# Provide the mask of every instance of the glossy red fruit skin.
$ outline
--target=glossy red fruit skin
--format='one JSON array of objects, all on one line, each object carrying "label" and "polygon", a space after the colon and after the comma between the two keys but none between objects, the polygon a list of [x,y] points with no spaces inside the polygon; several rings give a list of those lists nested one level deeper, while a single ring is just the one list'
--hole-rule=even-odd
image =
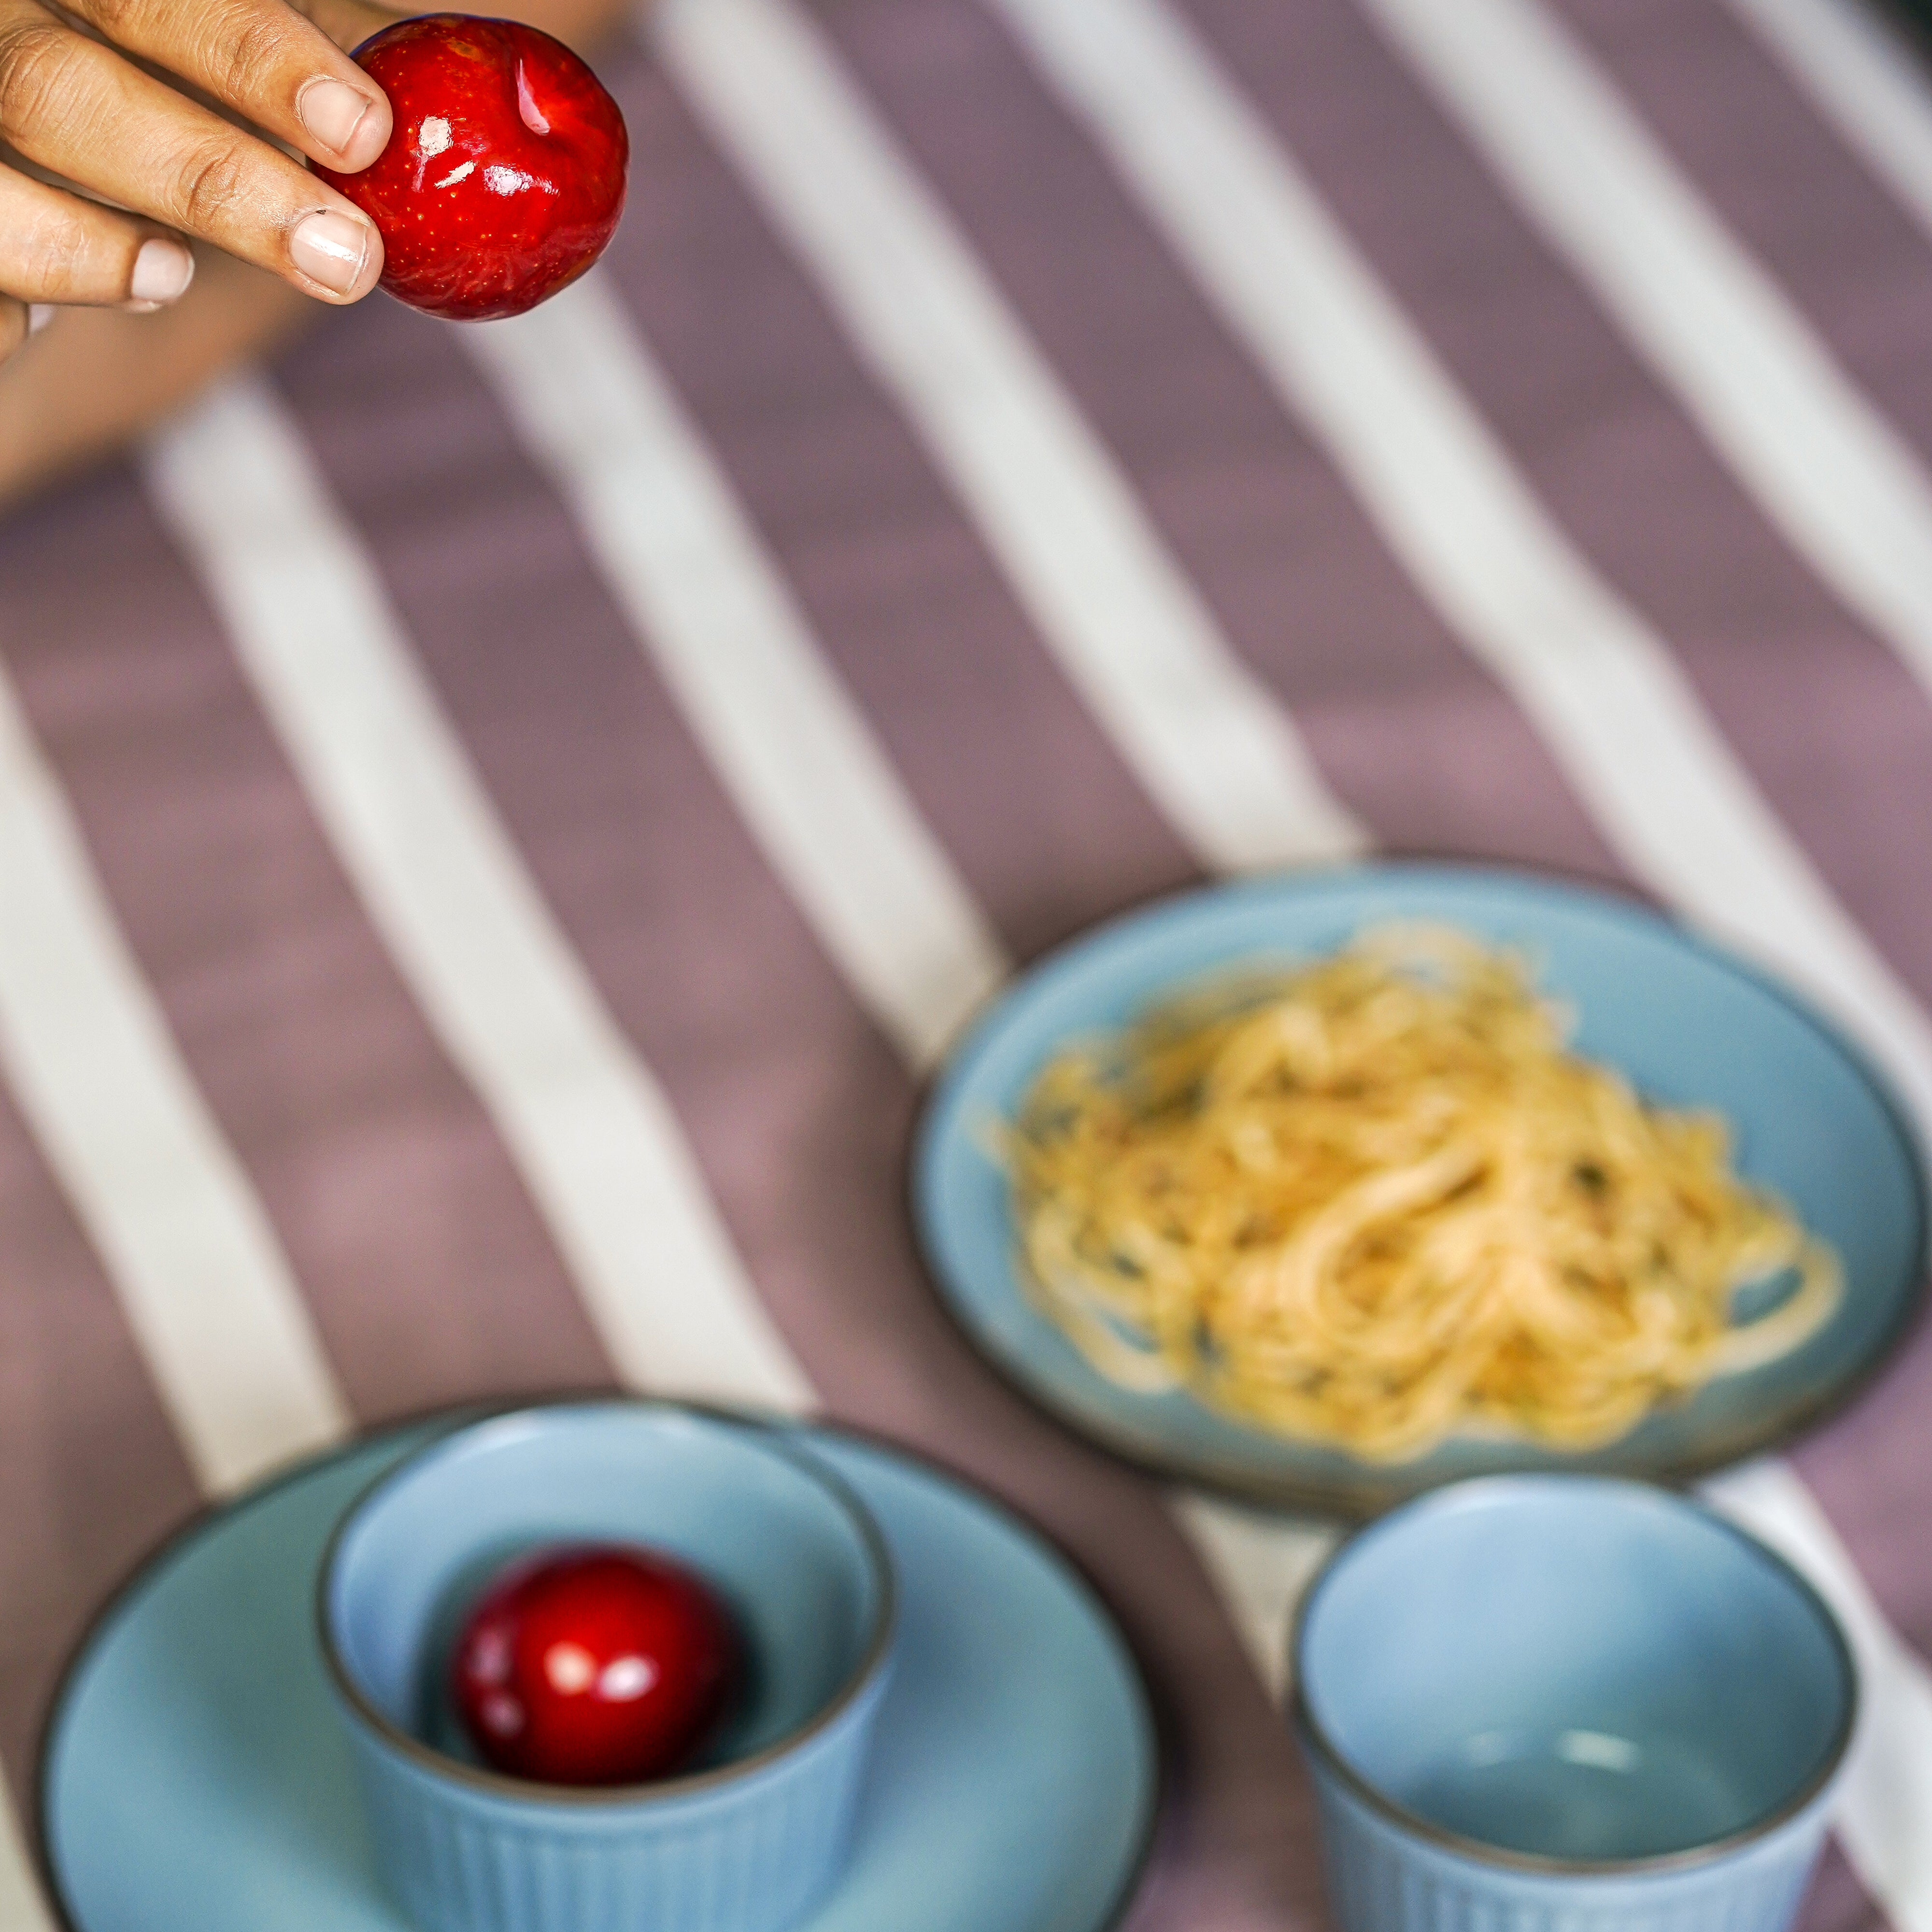
[{"label": "glossy red fruit skin", "polygon": [[370,215],[383,238],[386,259],[380,285],[412,307],[449,320],[481,320],[520,314],[585,272],[610,240],[625,205],[628,134],[617,106],[582,59],[551,36],[518,22],[440,13],[401,21],[364,42],[353,58],[383,88],[394,112],[394,132],[380,157],[359,174],[314,171]]},{"label": "glossy red fruit skin", "polygon": [[596,1545],[561,1550],[514,1564],[488,1592],[466,1619],[452,1660],[452,1692],[466,1727],[488,1764],[519,1778],[569,1786],[638,1783],[673,1773],[707,1739],[732,1697],[742,1672],[742,1649],[734,1621],[714,1592],[689,1569],[652,1551]]}]

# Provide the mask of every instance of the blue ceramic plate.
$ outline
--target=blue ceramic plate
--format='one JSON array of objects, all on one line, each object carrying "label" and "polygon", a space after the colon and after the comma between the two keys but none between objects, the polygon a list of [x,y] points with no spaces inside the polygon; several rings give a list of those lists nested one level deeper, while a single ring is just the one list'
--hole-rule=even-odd
[{"label": "blue ceramic plate", "polygon": [[[1443,866],[1370,866],[1246,883],[1188,894],[1112,922],[1065,948],[1025,976],[970,1031],[943,1073],[921,1125],[913,1160],[913,1205],[920,1240],[942,1297],[973,1342],[1022,1390],[1093,1440],[1149,1468],[1270,1504],[1359,1516],[1450,1479],[1516,1469],[1583,1468],[1664,1480],[1684,1480],[1786,1439],[1844,1398],[1901,1336],[1925,1275],[1926,1212],[1923,1164],[1901,1107],[1862,1058],[1789,992],[1635,902],[1522,874]],[[1270,1435],[1216,1414],[1184,1393],[1149,1395],[1122,1390],[1100,1375],[1027,1299],[1017,1279],[1006,1179],[987,1152],[986,1124],[1010,1115],[1045,1060],[1069,1040],[1118,1026],[1176,986],[1240,962],[1294,959],[1334,950],[1365,927],[1397,918],[1439,920],[1528,953],[1544,986],[1576,1010],[1579,1051],[1618,1068],[1652,1100],[1718,1108],[1731,1121],[1741,1171],[1782,1194],[1844,1258],[1847,1293],[1834,1320],[1803,1349],[1756,1372],[1721,1381],[1604,1450],[1575,1456],[1500,1439],[1454,1438],[1424,1458],[1388,1466]]]},{"label": "blue ceramic plate", "polygon": [[[432,1430],[427,1426],[390,1434],[302,1468],[193,1527],[144,1570],[105,1615],[68,1675],[48,1731],[42,1790],[46,1864],[74,1932],[410,1932],[376,1880],[346,1750],[328,1693],[313,1629],[314,1576],[323,1544],[345,1506],[368,1483]],[[848,1873],[802,1932],[1099,1932],[1118,1916],[1139,1873],[1156,1804],[1156,1750],[1144,1688],[1117,1630],[1089,1590],[1042,1539],[973,1490],[902,1454],[825,1430],[800,1435],[863,1496],[891,1544],[901,1587],[902,1640]]]}]

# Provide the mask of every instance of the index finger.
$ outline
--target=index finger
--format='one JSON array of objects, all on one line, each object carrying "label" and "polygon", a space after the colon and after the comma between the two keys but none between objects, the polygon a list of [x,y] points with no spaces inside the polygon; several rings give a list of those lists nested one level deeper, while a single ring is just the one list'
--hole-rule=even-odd
[{"label": "index finger", "polygon": [[[94,26],[115,44],[166,68],[271,135],[340,172],[356,172],[374,161],[388,141],[393,118],[382,89],[324,32],[282,0],[60,0],[66,10]],[[368,10],[371,32],[388,17]]]},{"label": "index finger", "polygon": [[92,196],[211,242],[222,250],[280,273],[308,292],[333,302],[356,301],[376,282],[384,257],[380,236],[367,215],[278,148],[230,124],[108,47],[57,23],[32,0],[0,0],[0,138],[22,156]]}]

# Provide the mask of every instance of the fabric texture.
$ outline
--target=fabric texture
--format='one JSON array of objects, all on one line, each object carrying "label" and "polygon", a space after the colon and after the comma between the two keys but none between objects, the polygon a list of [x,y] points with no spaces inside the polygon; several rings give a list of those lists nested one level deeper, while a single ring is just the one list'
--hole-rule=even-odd
[{"label": "fabric texture", "polygon": [[[818,1408],[938,1456],[1031,1514],[1088,1569],[1126,1627],[1158,1696],[1172,1783],[1136,1932],[1238,1932],[1324,1922],[1312,1795],[1276,1707],[1288,1606],[1322,1534],[1169,1494],[1036,1415],[970,1354],[920,1275],[904,1204],[905,1149],[937,1042],[1006,974],[1097,919],[1268,854],[1306,863],[1370,850],[1520,862],[1646,895],[1805,982],[1932,1108],[1932,219],[1861,138],[1860,52],[1904,89],[1903,141],[1932,143],[1932,86],[1851,0],[1477,0],[1448,10],[1523,84],[1486,88],[1406,0],[671,0],[603,62],[634,142],[629,212],[592,280],[498,337],[430,322],[382,298],[326,318],[272,368],[228,384],[136,455],[0,521],[0,1754],[20,1830],[0,1832],[0,1927],[29,1932],[34,1739],[64,1657],[128,1567],[202,1503],[331,1436],[464,1397],[628,1384]],[[1776,1472],[1862,1608],[1882,1769],[1853,1793],[1804,1924],[1932,1928],[1931,1340],[1920,1327],[1878,1382]],[[1564,131],[1578,181],[1522,170],[1556,76],[1598,106]]]}]

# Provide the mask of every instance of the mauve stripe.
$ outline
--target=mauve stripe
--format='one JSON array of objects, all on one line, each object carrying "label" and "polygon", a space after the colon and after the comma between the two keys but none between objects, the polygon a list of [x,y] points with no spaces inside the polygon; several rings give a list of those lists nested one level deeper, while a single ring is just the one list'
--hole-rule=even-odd
[{"label": "mauve stripe", "polygon": [[1884,1932],[1889,1923],[1883,1911],[1865,1891],[1835,1838],[1829,1840],[1810,1888],[1798,1924],[1798,1932]]},{"label": "mauve stripe", "polygon": [[1924,1531],[1932,1508],[1932,1326],[1922,1318],[1900,1357],[1858,1403],[1833,1425],[1800,1444],[1789,1458],[1823,1508],[1894,1627],[1922,1658],[1932,1658],[1932,1564],[1928,1564]]},{"label": "mauve stripe", "polygon": [[[1846,370],[1932,464],[1932,358],[1925,353],[1932,327],[1932,239],[1842,142],[1761,40],[1720,0],[1548,0],[1599,59],[1605,74],[1638,110],[1744,248],[1770,271]],[[1932,51],[1922,65],[1928,100],[1932,100]],[[1875,0],[1834,0],[1844,5],[1875,4]]]},{"label": "mauve stripe", "polygon": [[1487,674],[1460,650],[1394,563],[1323,455],[1286,416],[1096,156],[990,17],[970,0],[855,0],[815,10],[1133,484],[1234,644],[1286,700],[1328,781],[1390,848],[1472,853],[1610,874],[1614,862],[1517,711]]},{"label": "mauve stripe", "polygon": [[1120,904],[1184,883],[1196,868],[1034,635],[1009,589],[899,417],[856,363],[808,280],[772,237],[740,182],[709,145],[659,68],[634,52],[608,75],[627,116],[639,178],[650,182],[607,259],[607,267],[817,631],[826,655],[864,708],[904,783],[1014,954],[1026,958]]},{"label": "mauve stripe", "polygon": [[1304,0],[1290,14],[1262,14],[1244,0],[1193,0],[1189,9],[1499,436],[1560,524],[1605,575],[1666,637],[1734,748],[1846,907],[1920,997],[1932,997],[1932,899],[1897,890],[1906,827],[1932,821],[1932,710],[1893,655],[1864,632],[1797,563],[1571,277],[1536,239],[1426,94],[1346,0]]},{"label": "mauve stripe", "polygon": [[198,1504],[194,1481],[104,1274],[8,1098],[0,1094],[0,1756],[18,1810],[32,1831],[34,1748],[58,1672],[100,1603],[134,1562]]},{"label": "mauve stripe", "polygon": [[[393,310],[376,310],[329,328],[284,368],[283,383],[344,506],[374,556],[443,699],[548,896],[619,1018],[668,1088],[760,1291],[832,1412],[939,1454],[1036,1514],[1090,1568],[1118,1610],[1160,1685],[1178,1769],[1160,1867],[1137,1924],[1231,1928],[1313,1922],[1317,1886],[1311,1812],[1286,1735],[1264,1700],[1207,1581],[1150,1488],[1039,1419],[980,1366],[940,1314],[914,1261],[903,1204],[903,1156],[916,1102],[910,1082],[838,981],[723,798],[663,689],[596,581],[576,534],[494,416],[454,346]],[[368,377],[381,368],[427,409],[460,417],[462,437],[435,443],[369,399]],[[494,544],[466,545],[487,490]]]},{"label": "mauve stripe", "polygon": [[197,1082],[266,1204],[358,1416],[370,1421],[463,1396],[608,1381],[605,1360],[491,1125],[435,1046],[359,908],[196,584],[170,548],[139,489],[121,476],[7,528],[0,610],[22,702],[68,791],[124,929]]}]

